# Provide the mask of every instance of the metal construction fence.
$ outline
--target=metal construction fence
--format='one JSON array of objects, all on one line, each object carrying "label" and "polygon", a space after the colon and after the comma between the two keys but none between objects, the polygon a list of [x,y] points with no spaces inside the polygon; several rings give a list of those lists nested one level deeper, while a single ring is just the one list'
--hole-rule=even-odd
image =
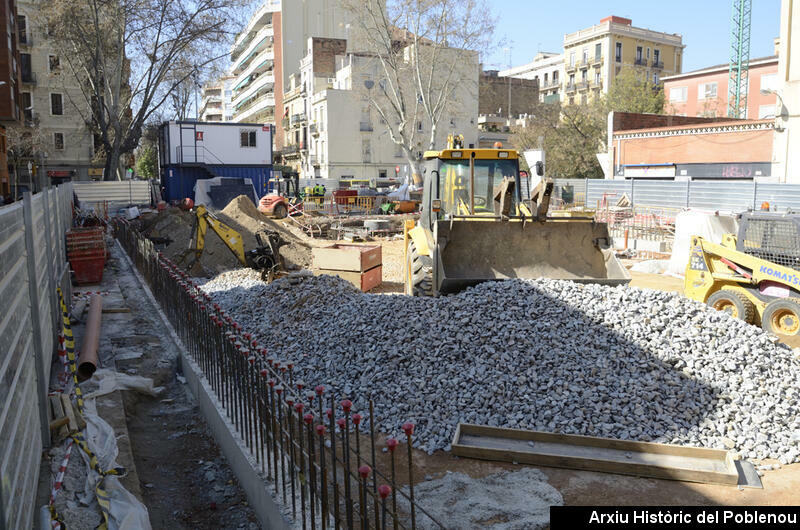
[{"label": "metal construction fence", "polygon": [[800,185],[733,181],[681,181],[635,180],[573,179],[555,179],[554,184],[554,198],[565,204],[585,205],[589,209],[615,204],[623,195],[627,195],[631,205],[679,209],[694,208],[717,211],[740,212],[749,209],[760,209],[763,202],[768,202],[773,210],[780,211],[792,210],[800,212]]},{"label": "metal construction fence", "polygon": [[[282,498],[284,506],[290,506],[294,519],[305,528],[415,528],[424,517],[425,527],[443,527],[414,500],[412,439],[415,425],[408,423],[400,426],[405,433],[404,440],[387,439],[381,445],[389,451],[390,464],[381,466],[376,457],[375,413],[371,400],[365,400],[367,411],[358,414],[350,400],[337,398],[328,388],[296,379],[293,360],[287,354],[265,349],[194,283],[193,279],[164,256],[126,220],[114,219],[115,235],[145,280],[187,349],[187,353],[201,368],[204,376],[264,477],[272,482],[275,497]],[[408,491],[397,486],[401,466],[404,477],[408,477]]]},{"label": "metal construction fence", "polygon": [[42,448],[50,444],[47,393],[52,357],[57,341],[61,318],[57,293],[59,286],[68,297],[71,293],[64,234],[71,224],[72,212],[72,185],[68,183],[33,195],[26,193],[23,200],[0,208],[0,529],[32,528]]}]

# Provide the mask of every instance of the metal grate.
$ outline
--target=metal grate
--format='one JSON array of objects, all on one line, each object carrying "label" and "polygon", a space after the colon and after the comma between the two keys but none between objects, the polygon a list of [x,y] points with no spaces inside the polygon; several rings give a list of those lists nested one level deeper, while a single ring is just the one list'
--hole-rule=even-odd
[{"label": "metal grate", "polygon": [[739,241],[739,250],[755,257],[800,271],[800,232],[798,228],[800,224],[800,218],[796,217],[768,218],[750,218],[744,217],[741,223]]}]

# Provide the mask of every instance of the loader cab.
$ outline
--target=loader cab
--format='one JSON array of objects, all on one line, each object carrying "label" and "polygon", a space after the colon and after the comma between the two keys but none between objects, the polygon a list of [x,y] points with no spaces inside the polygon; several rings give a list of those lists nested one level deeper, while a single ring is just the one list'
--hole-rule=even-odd
[{"label": "loader cab", "polygon": [[423,204],[420,223],[430,230],[434,221],[456,217],[492,217],[496,216],[495,205],[495,194],[506,178],[514,183],[512,197],[515,208],[521,201],[520,187],[521,183],[517,151],[504,149],[457,149],[426,152],[424,156],[424,176]]}]

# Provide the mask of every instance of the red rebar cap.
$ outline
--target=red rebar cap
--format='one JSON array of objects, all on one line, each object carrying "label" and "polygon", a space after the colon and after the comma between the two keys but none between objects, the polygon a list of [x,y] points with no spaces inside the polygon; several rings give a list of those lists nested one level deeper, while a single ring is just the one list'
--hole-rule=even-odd
[{"label": "red rebar cap", "polygon": [[297,382],[296,385],[299,391],[302,391],[305,385],[303,382]]},{"label": "red rebar cap", "polygon": [[345,427],[345,419],[343,418],[341,418],[337,420],[336,423],[342,431]]},{"label": "red rebar cap", "polygon": [[317,395],[322,395],[324,392],[324,386],[322,385],[317,385],[315,388],[315,393],[316,391]]},{"label": "red rebar cap", "polygon": [[274,379],[270,379],[269,381],[268,379],[268,384],[270,387],[274,387],[276,383]]},{"label": "red rebar cap", "polygon": [[393,452],[398,445],[399,443],[396,439],[392,438],[388,438],[386,441],[386,445],[389,450],[389,451]]},{"label": "red rebar cap", "polygon": [[312,403],[316,396],[315,396],[314,392],[308,392],[306,395],[306,396],[310,403]]},{"label": "red rebar cap", "polygon": [[312,423],[313,419],[313,414],[308,413],[304,415],[303,418],[306,424],[310,425]]},{"label": "red rebar cap", "polygon": [[324,425],[317,425],[316,427],[316,431],[319,436],[324,436],[325,432],[325,428],[326,429]]},{"label": "red rebar cap", "polygon": [[[301,402],[299,402],[294,405],[295,410],[299,413],[303,413],[302,412],[304,408],[304,404]],[[287,402],[288,400],[290,404],[294,401],[289,401],[287,398]]]},{"label": "red rebar cap", "polygon": [[286,401],[290,407],[294,404],[294,400],[292,396],[287,395]]},{"label": "red rebar cap", "polygon": [[249,341],[251,340],[252,336],[249,332],[245,332],[247,333],[244,333],[244,338]]},{"label": "red rebar cap", "polygon": [[275,392],[279,395],[283,392],[283,388],[281,386],[277,386],[276,388],[275,386]]},{"label": "red rebar cap", "polygon": [[414,428],[414,424],[410,422],[409,422],[402,424],[402,430],[405,432],[406,436],[411,436],[413,433]]},{"label": "red rebar cap", "polygon": [[256,340],[252,340],[251,343],[251,347],[255,349],[259,348],[258,347],[258,342]]},{"label": "red rebar cap", "polygon": [[371,467],[365,464],[359,467],[358,470],[359,473],[362,478],[362,479],[366,479],[370,473],[371,471]]},{"label": "red rebar cap", "polygon": [[288,362],[286,363],[289,370],[292,370],[294,366],[294,363],[292,362]]},{"label": "red rebar cap", "polygon": [[381,498],[385,499],[390,495],[392,490],[390,486],[385,484],[383,484],[378,487],[378,492]]},{"label": "red rebar cap", "polygon": [[266,377],[268,372],[267,371],[266,369],[262,369],[261,371],[260,369],[260,374],[262,377]]},{"label": "red rebar cap", "polygon": [[357,414],[353,414],[352,419],[353,423],[357,426],[359,425],[362,419],[362,417],[360,414],[356,413]]},{"label": "red rebar cap", "polygon": [[352,402],[349,400],[344,400],[340,403],[345,413],[349,413],[352,407]]},{"label": "red rebar cap", "polygon": [[248,356],[248,361],[251,366],[254,365],[255,359],[255,357],[254,356],[250,356],[249,358]]},{"label": "red rebar cap", "polygon": [[333,412],[331,408],[327,408],[325,413],[328,418],[330,418],[332,416]]}]

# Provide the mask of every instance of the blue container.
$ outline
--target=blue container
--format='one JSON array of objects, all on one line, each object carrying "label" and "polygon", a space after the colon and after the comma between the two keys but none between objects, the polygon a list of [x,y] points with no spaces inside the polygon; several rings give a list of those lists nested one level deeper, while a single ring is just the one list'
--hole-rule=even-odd
[{"label": "blue container", "polygon": [[272,165],[258,166],[230,165],[169,165],[162,168],[163,199],[168,202],[177,201],[187,198],[194,200],[194,184],[199,180],[217,177],[232,178],[249,178],[255,188],[258,200],[268,192],[268,183],[272,173]]}]

